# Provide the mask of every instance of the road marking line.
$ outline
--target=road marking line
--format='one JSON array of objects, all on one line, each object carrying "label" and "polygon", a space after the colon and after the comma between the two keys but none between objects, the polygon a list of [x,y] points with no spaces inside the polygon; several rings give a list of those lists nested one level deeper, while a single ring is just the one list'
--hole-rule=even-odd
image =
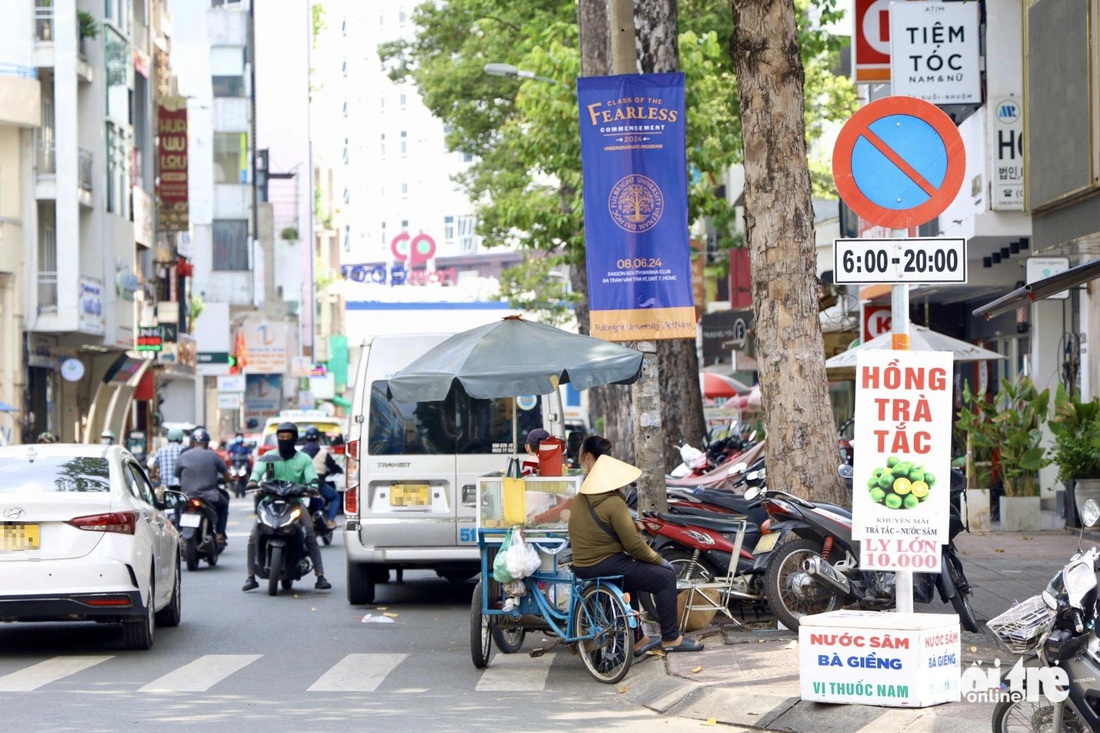
[{"label": "road marking line", "polygon": [[349,654],[320,677],[307,691],[314,692],[374,692],[389,673],[409,656],[406,654]]},{"label": "road marking line", "polygon": [[31,691],[114,658],[113,656],[67,656],[65,657],[55,657],[10,674],[0,677],[0,692],[24,692]]},{"label": "road marking line", "polygon": [[545,689],[546,681],[551,665],[556,655],[550,654],[541,657],[533,658],[523,652],[518,654],[498,654],[493,656],[489,666],[484,670],[476,688],[477,692],[510,692],[541,691]]},{"label": "road marking line", "polygon": [[263,655],[205,655],[139,688],[142,692],[159,691],[188,692],[201,692],[206,691],[229,676],[259,659]]}]

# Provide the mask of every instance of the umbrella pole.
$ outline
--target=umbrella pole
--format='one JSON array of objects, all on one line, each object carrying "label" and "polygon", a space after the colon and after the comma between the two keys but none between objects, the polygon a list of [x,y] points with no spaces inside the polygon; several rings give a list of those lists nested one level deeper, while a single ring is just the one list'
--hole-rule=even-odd
[{"label": "umbrella pole", "polygon": [[518,421],[516,397],[512,397],[512,426],[513,448],[513,457],[518,457]]}]

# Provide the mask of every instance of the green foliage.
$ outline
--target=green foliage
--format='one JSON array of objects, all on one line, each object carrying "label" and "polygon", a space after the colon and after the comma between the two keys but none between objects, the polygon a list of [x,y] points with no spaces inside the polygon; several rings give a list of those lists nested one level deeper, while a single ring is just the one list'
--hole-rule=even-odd
[{"label": "green foliage", "polygon": [[1002,378],[1000,393],[992,400],[988,400],[984,391],[972,394],[967,383],[963,387],[963,405],[956,427],[969,436],[973,445],[995,451],[999,459],[999,467],[1006,496],[1038,496],[1037,471],[1051,463],[1042,444],[1042,425],[1046,422],[1050,395],[1050,389],[1038,391],[1030,377],[1024,376],[1014,383]]},{"label": "green foliage", "polygon": [[312,34],[312,46],[315,50],[318,46],[318,41],[321,34],[324,30],[326,26],[325,22],[326,12],[321,3],[316,3],[310,8],[311,12]]},{"label": "green foliage", "polygon": [[544,257],[530,257],[523,265],[505,269],[500,277],[501,299],[512,303],[521,302],[526,304],[525,309],[536,313],[539,321],[550,325],[563,326],[572,319],[572,304],[578,301],[580,296],[571,292],[567,274],[562,272],[562,256],[549,255]]},{"label": "green foliage", "polygon": [[[573,0],[528,0],[522,3],[496,0],[443,0],[418,6],[412,18],[418,30],[415,37],[382,44],[378,52],[392,80],[414,82],[426,106],[449,127],[448,148],[474,157],[474,163],[456,180],[477,207],[478,231],[487,247],[508,245],[552,253],[555,262],[584,266],[583,207],[578,114],[574,81],[581,74],[576,6]],[[689,221],[710,217],[721,249],[744,245],[735,234],[735,212],[725,199],[713,195],[729,166],[740,162],[743,149],[736,78],[724,44],[733,31],[732,7],[728,0],[681,0],[678,10],[680,66],[686,77],[687,151],[690,170]],[[817,29],[839,17],[835,0],[798,0],[803,58],[806,65],[807,135],[811,142],[826,132],[825,120],[844,120],[855,110],[855,93],[849,80],[831,76],[840,41]],[[540,309],[538,293],[522,284],[539,279],[537,258],[527,258],[535,270],[525,276],[513,271],[516,284],[504,287],[513,306]],[[486,76],[482,69],[488,62],[503,62],[564,83],[557,85],[540,81]],[[836,195],[827,164],[815,164],[815,192]]]},{"label": "green foliage", "polygon": [[1059,469],[1059,480],[1064,482],[1074,479],[1100,479],[1100,401],[1083,402],[1078,391],[1070,395],[1063,385],[1059,384],[1056,391],[1052,412],[1048,425],[1055,438],[1051,457]]},{"label": "green foliage", "polygon": [[80,37],[94,40],[98,37],[99,29],[99,24],[94,16],[90,13],[86,11],[80,11],[77,13],[78,23],[78,30]]},{"label": "green foliage", "polygon": [[289,243],[298,241],[299,234],[297,228],[292,226],[287,226],[281,230],[280,235],[281,239]]}]

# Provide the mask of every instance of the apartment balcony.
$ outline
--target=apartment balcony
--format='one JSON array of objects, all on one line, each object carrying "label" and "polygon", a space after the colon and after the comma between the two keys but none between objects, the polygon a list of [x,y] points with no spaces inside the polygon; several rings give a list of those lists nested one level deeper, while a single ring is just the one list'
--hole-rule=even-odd
[{"label": "apartment balcony", "polygon": [[[36,148],[35,164],[36,178],[35,194],[37,200],[57,200],[57,146],[52,142],[39,142]],[[93,158],[91,151],[80,148],[77,157],[77,183],[79,204],[90,209],[94,204],[93,196],[92,169]]]},{"label": "apartment balcony", "polygon": [[9,125],[26,128],[34,128],[39,126],[41,117],[41,88],[36,68],[10,64],[0,64],[0,125]]},{"label": "apartment balcony", "polygon": [[[53,68],[55,64],[55,39],[56,21],[52,4],[49,0],[36,0],[34,16],[34,36],[35,42],[34,57],[36,68]],[[78,24],[77,29],[77,53],[76,72],[79,79],[87,83],[91,83],[93,76],[92,68],[87,59],[87,39],[80,33]]]}]

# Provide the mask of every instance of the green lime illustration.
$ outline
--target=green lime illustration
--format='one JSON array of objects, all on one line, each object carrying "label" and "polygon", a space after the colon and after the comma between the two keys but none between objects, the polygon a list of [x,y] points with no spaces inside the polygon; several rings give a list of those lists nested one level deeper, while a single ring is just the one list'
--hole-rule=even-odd
[{"label": "green lime illustration", "polygon": [[897,465],[901,461],[896,456],[892,456],[887,459],[887,466],[891,468]]},{"label": "green lime illustration", "polygon": [[898,509],[902,506],[903,500],[901,496],[892,493],[885,496],[884,503],[888,508],[894,509]]},{"label": "green lime illustration", "polygon": [[895,493],[903,496],[909,494],[911,490],[911,483],[908,478],[901,477],[896,479],[893,483],[892,488]]},{"label": "green lime illustration", "polygon": [[919,468],[914,468],[908,473],[908,477],[910,481],[915,483],[924,481],[924,473],[922,469],[918,467]]},{"label": "green lime illustration", "polygon": [[891,489],[894,482],[894,479],[892,474],[888,472],[884,472],[879,478],[878,481],[879,485],[883,490],[887,490]]},{"label": "green lime illustration", "polygon": [[880,488],[873,488],[870,493],[871,493],[871,498],[877,503],[882,503],[886,495],[886,492]]},{"label": "green lime illustration", "polygon": [[911,494],[921,500],[923,500],[928,495],[929,487],[925,481],[921,480],[912,481],[911,488]]},{"label": "green lime illustration", "polygon": [[930,472],[925,471],[924,476],[924,481],[930,488],[934,486],[936,480],[934,475]]},{"label": "green lime illustration", "polygon": [[920,503],[920,499],[915,496],[911,494],[904,497],[904,507],[907,509],[913,509]]}]

